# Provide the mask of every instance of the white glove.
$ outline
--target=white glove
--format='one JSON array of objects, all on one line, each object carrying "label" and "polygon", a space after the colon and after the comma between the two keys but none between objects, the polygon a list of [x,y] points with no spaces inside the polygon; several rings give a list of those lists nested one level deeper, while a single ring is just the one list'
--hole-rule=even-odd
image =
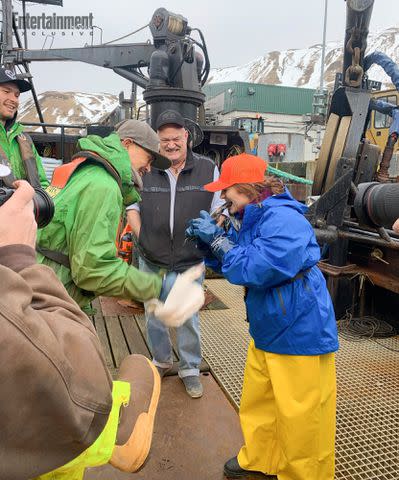
[{"label": "white glove", "polygon": [[203,288],[196,280],[201,277],[204,271],[204,265],[197,265],[178,275],[175,282],[166,299],[165,303],[157,299],[152,299],[145,303],[145,307],[148,313],[152,313],[168,327],[179,327],[195,313],[198,312],[204,303],[205,299]]}]

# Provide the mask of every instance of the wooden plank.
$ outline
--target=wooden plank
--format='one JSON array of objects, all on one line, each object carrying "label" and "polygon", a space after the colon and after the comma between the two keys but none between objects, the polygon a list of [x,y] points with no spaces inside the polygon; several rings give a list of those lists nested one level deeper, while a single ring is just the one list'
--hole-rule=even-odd
[{"label": "wooden plank", "polygon": [[[108,297],[101,296],[99,299],[103,315],[104,316],[131,316],[135,314],[141,314],[144,312],[144,308],[141,308],[142,304],[137,303],[132,300],[124,300],[119,298],[113,297]],[[135,306],[133,309],[133,305]]]},{"label": "wooden plank", "polygon": [[103,316],[103,314],[100,302],[98,298],[95,298],[91,303],[92,309],[94,309],[96,313],[97,314],[101,314],[99,315]]},{"label": "wooden plank", "polygon": [[107,367],[111,369],[115,367],[110,347],[107,333],[103,316],[102,317],[100,306],[93,301],[93,307],[97,309],[96,313],[93,317],[95,326],[103,351]]},{"label": "wooden plank", "polygon": [[92,309],[98,314],[98,313],[102,315],[102,312],[100,303],[98,299],[98,297],[91,302]]},{"label": "wooden plank", "polygon": [[348,135],[349,129],[351,124],[352,118],[351,116],[345,116],[341,118],[341,119],[335,141],[334,147],[331,156],[326,179],[325,184],[324,191],[329,190],[335,182],[335,178],[337,166],[339,161],[342,156]]},{"label": "wooden plank", "polygon": [[119,316],[120,321],[122,329],[124,333],[130,353],[135,354],[140,354],[144,355],[149,358],[151,358],[150,352],[146,342],[133,316]]},{"label": "wooden plank", "polygon": [[116,367],[119,368],[120,364],[125,357],[129,355],[129,351],[126,342],[119,320],[118,316],[108,316],[104,319],[107,330],[111,348],[112,353]]},{"label": "wooden plank", "polygon": [[324,183],[329,166],[330,159],[330,155],[338,128],[340,120],[339,116],[333,113],[329,117],[326,128],[318,158],[316,161],[316,166],[313,181],[313,188],[312,195],[320,195],[322,192]]},{"label": "wooden plank", "polygon": [[146,322],[145,315],[141,314],[142,315],[134,315],[134,317],[138,326],[138,327],[140,330],[144,339],[146,339],[146,343],[147,342],[146,329]]}]

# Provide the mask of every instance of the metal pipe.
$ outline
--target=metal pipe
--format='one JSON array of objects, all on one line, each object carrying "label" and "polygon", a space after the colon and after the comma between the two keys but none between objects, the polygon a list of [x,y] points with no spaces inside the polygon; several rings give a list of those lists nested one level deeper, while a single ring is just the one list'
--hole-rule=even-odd
[{"label": "metal pipe", "polygon": [[321,63],[320,84],[320,92],[322,92],[324,84],[324,65],[325,59],[326,39],[327,18],[328,4],[328,0],[325,0],[324,18],[323,35],[322,52],[321,59]]},{"label": "metal pipe", "polygon": [[324,229],[314,228],[314,232],[317,240],[320,244],[324,244],[325,243],[330,244],[336,242],[338,239],[338,231],[336,230],[328,230]]},{"label": "metal pipe", "polygon": [[24,23],[24,47],[26,51],[28,48],[27,30],[26,27],[26,1],[24,0],[22,0],[22,4]]},{"label": "metal pipe", "polygon": [[136,118],[138,120],[139,120],[139,116],[142,108],[146,107],[146,104],[142,104],[142,105],[138,107],[136,115],[135,119]]},{"label": "metal pipe", "polygon": [[[377,236],[377,230],[370,227],[364,225],[360,226],[359,223],[354,222],[350,221],[344,220],[343,225],[347,226],[360,231],[365,231],[373,235]],[[399,234],[398,234],[392,230],[384,228],[384,230],[390,237],[394,238],[399,239]]]},{"label": "metal pipe", "polygon": [[392,240],[387,232],[387,231],[384,227],[380,227],[379,229],[378,227],[378,232],[381,238],[386,241],[390,242]]},{"label": "metal pipe", "polygon": [[383,240],[379,238],[375,238],[360,234],[348,231],[338,231],[338,238],[351,240],[353,241],[357,241],[375,246],[385,247],[394,250],[399,250],[399,240],[391,240],[390,242]]},{"label": "metal pipe", "polygon": [[[328,0],[325,0],[324,16],[323,35],[322,48],[321,57],[320,80],[320,87],[319,85],[320,94],[322,94],[324,85],[324,65],[325,61],[326,39],[327,18],[328,4]],[[320,146],[321,144],[321,127],[319,124],[317,132],[317,145]]]},{"label": "metal pipe", "polygon": [[399,250],[399,241],[396,239],[391,239],[391,241],[386,241],[382,239],[377,236],[372,236],[361,233],[358,233],[354,231],[332,230],[328,230],[315,228],[314,231],[317,239],[319,243],[324,243],[331,244],[341,239],[345,239],[375,246],[383,247],[388,248],[394,250]]},{"label": "metal pipe", "polygon": [[[3,35],[2,42],[3,40],[2,51],[3,55],[7,51],[12,49],[13,37],[13,31],[12,26],[13,22],[12,9],[12,0],[2,0],[3,19],[2,30]],[[4,61],[4,55],[2,60]]]},{"label": "metal pipe", "polygon": [[78,129],[87,128],[88,124],[74,125],[70,125],[53,123],[41,122],[21,122],[22,125],[27,126],[42,126],[44,125],[48,127],[56,127],[63,128],[61,127],[69,128],[73,128]]},{"label": "metal pipe", "polygon": [[378,182],[387,182],[389,179],[389,171],[390,165],[394,150],[395,145],[398,139],[398,136],[397,132],[392,132],[389,136],[386,143],[380,164],[379,170],[377,176]]},{"label": "metal pipe", "polygon": [[143,77],[136,72],[126,70],[125,68],[117,67],[113,68],[113,70],[115,73],[132,82],[144,89],[148,87],[149,80],[145,77]]},{"label": "metal pipe", "polygon": [[63,125],[61,128],[61,158],[64,163],[65,145],[65,129]]},{"label": "metal pipe", "polygon": [[139,43],[135,44],[125,44],[108,46],[106,45],[95,45],[92,47],[68,48],[35,50],[30,49],[26,51],[12,52],[12,55],[20,61],[78,61],[107,68],[122,67],[128,66],[133,67],[145,66],[149,65],[150,58],[155,48],[152,44],[146,43]]},{"label": "metal pipe", "polygon": [[[40,105],[30,71],[28,63],[24,61],[23,63],[22,63],[26,73],[29,74],[29,82],[31,86],[31,91],[32,95],[40,122],[43,123],[42,127],[43,133],[47,133],[47,129],[44,122],[44,119]],[[12,19],[12,27],[14,32],[18,47],[22,49],[22,44],[17,27],[15,20],[15,16]],[[25,42],[26,40],[26,29],[25,31]],[[26,18],[24,15],[24,19]],[[23,26],[26,27],[26,25]]]}]

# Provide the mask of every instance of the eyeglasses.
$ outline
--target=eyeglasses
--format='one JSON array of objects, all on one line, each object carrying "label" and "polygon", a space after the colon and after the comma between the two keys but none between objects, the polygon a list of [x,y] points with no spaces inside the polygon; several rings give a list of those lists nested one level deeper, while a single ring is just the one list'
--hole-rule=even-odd
[{"label": "eyeglasses", "polygon": [[183,136],[179,136],[177,137],[160,139],[160,143],[164,145],[168,144],[169,143],[177,143],[175,144],[181,143],[185,141],[185,137]]}]

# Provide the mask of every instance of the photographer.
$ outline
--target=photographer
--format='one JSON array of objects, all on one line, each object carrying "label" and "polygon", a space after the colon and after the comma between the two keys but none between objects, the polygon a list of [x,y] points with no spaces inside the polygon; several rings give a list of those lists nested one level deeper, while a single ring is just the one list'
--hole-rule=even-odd
[{"label": "photographer", "polygon": [[[85,468],[109,462],[116,467],[125,471],[132,471],[140,467],[147,456],[151,443],[153,423],[159,396],[160,379],[156,370],[149,360],[139,354],[126,357],[120,368],[120,381],[112,382],[106,366],[98,338],[91,322],[70,297],[50,267],[36,264],[35,249],[37,226],[33,211],[34,190],[26,181],[16,181],[16,191],[0,206],[0,275],[1,279],[0,314],[1,332],[0,349],[1,407],[0,432],[0,479],[19,480],[37,478],[83,478]],[[120,406],[128,403],[130,397],[130,405],[124,408],[118,425]],[[145,420],[136,425],[136,419],[144,414]],[[134,428],[136,441],[131,441]]]}]

